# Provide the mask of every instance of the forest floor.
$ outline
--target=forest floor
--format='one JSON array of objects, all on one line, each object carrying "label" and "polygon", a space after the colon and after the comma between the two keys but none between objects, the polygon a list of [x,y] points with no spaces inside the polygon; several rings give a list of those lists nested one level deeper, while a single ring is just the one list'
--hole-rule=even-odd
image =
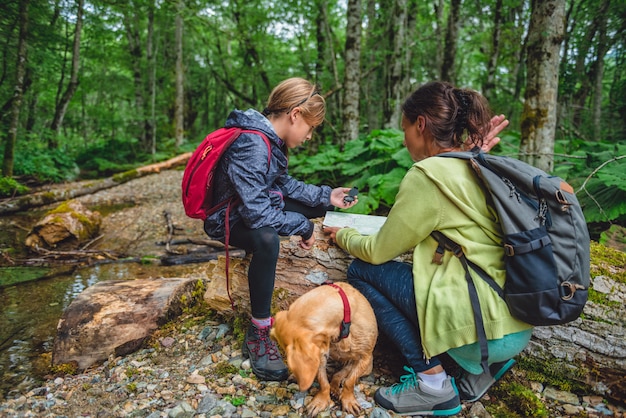
[{"label": "forest floor", "polygon": [[[112,358],[103,365],[76,375],[51,374],[41,387],[13,391],[0,404],[0,417],[88,416],[92,417],[143,416],[151,417],[216,416],[241,418],[287,416],[291,418],[304,415],[304,406],[316,391],[315,386],[307,394],[299,392],[293,380],[279,383],[259,382],[249,371],[249,366],[241,357],[241,338],[227,321],[197,311],[182,316],[158,332],[147,347],[123,358]],[[166,256],[164,243],[170,233],[165,214],[169,214],[177,237],[206,239],[201,221],[186,217],[180,199],[181,170],[170,170],[142,177],[103,191],[76,199],[89,208],[99,210],[103,216],[99,238],[92,248],[106,249],[129,257]],[[463,404],[462,417],[529,416],[567,417],[598,416],[626,417],[625,407],[612,405],[601,396],[562,391],[528,380],[523,370],[516,367],[479,402]],[[373,395],[377,387],[397,382],[402,371],[398,353],[379,343],[374,370],[370,376],[363,378],[357,389],[357,397],[363,409],[362,416],[384,418],[389,416],[388,412],[374,406]],[[342,417],[340,408],[336,405],[322,417]],[[519,387],[527,389],[531,396],[519,394]]]}]

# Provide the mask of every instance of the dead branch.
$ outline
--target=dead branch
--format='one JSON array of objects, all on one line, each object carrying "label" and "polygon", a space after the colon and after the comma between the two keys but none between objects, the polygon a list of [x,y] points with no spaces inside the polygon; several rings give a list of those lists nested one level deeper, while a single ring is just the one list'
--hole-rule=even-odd
[{"label": "dead branch", "polygon": [[114,175],[108,178],[99,180],[69,185],[68,187],[34,193],[13,198],[8,198],[0,201],[0,215],[8,214],[23,211],[27,209],[38,207],[57,202],[67,200],[81,196],[94,193],[98,191],[113,187],[139,177],[173,168],[186,163],[190,157],[192,153],[186,153],[166,161],[145,166]]}]

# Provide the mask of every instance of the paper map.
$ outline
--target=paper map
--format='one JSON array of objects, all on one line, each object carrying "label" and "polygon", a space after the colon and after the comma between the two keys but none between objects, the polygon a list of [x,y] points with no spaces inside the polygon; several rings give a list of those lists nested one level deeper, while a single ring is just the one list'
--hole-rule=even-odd
[{"label": "paper map", "polygon": [[333,211],[327,211],[323,223],[324,226],[347,227],[355,228],[360,233],[364,235],[373,235],[378,231],[385,221],[386,217],[382,216],[364,215]]}]

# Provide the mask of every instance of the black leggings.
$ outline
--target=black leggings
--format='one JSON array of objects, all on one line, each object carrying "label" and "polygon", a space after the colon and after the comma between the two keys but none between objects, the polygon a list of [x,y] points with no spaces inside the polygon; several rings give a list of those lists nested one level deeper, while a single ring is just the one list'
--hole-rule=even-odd
[{"label": "black leggings", "polygon": [[[251,229],[245,226],[244,222],[240,221],[231,226],[229,244],[245,250],[252,255],[251,261],[248,270],[248,281],[250,297],[251,313],[253,317],[261,319],[271,317],[271,304],[274,287],[276,268],[279,252],[280,237],[274,227],[263,227],[256,229]],[[308,218],[315,218],[324,216],[327,210],[333,210],[332,206],[325,206],[309,207],[290,199],[285,198],[285,211],[300,212]]]}]

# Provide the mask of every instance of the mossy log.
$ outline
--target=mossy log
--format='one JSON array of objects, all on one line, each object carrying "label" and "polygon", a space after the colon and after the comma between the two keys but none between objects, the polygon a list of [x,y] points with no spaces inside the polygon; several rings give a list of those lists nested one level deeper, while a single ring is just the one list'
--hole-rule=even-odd
[{"label": "mossy log", "polygon": [[58,202],[72,199],[77,197],[94,193],[98,191],[110,188],[139,177],[176,167],[186,163],[190,157],[192,153],[186,153],[165,161],[137,168],[121,173],[117,174],[105,179],[73,183],[67,187],[54,188],[50,190],[38,192],[17,197],[4,199],[0,203],[0,216],[39,207]]},{"label": "mossy log", "polygon": [[77,243],[81,243],[93,238],[98,231],[102,220],[100,213],[96,211],[91,211],[78,201],[72,200],[60,205],[46,214],[32,229],[26,238],[25,242],[26,246],[33,249],[44,248],[54,248],[60,245],[70,245],[74,248]]},{"label": "mossy log", "polygon": [[[592,297],[588,303],[581,318],[567,325],[535,328],[531,342],[521,356],[526,364],[533,365],[533,369],[547,378],[546,382],[570,382],[572,387],[579,385],[588,386],[597,393],[622,403],[626,402],[626,284],[605,275],[592,276]],[[316,242],[313,250],[305,250],[299,247],[299,237],[293,237],[282,241],[276,275],[275,288],[272,311],[285,310],[295,298],[327,280],[336,281],[345,280],[347,269],[353,258],[336,246],[329,243],[327,237],[321,232],[318,221],[315,228]],[[230,278],[229,283],[230,293],[236,312],[232,310],[225,279],[225,256],[206,264],[206,272],[208,279],[205,300],[211,308],[226,315],[249,316],[249,300],[247,279],[248,257],[231,257],[229,265]]]}]

